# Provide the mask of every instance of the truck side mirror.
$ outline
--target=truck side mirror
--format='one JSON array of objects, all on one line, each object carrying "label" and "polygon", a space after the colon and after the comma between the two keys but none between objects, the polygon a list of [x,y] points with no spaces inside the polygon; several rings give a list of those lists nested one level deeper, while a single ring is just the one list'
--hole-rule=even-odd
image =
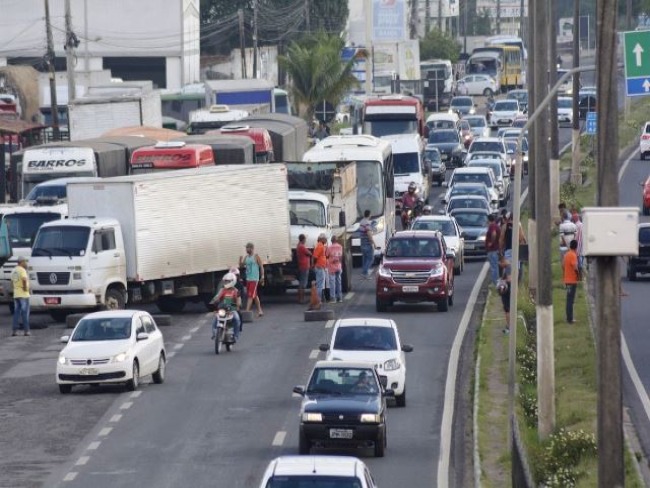
[{"label": "truck side mirror", "polygon": [[0,222],[0,266],[4,264],[12,255],[11,241],[10,241],[8,233],[8,225],[3,217]]},{"label": "truck side mirror", "polygon": [[340,211],[339,214],[339,227],[346,227],[346,215],[344,211]]}]

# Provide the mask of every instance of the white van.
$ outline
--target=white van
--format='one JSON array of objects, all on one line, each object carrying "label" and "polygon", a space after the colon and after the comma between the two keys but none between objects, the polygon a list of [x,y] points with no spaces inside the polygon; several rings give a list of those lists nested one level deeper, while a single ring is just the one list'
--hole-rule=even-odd
[{"label": "white van", "polygon": [[394,135],[381,137],[391,144],[393,155],[393,166],[395,198],[400,199],[402,194],[408,191],[408,187],[411,182],[416,184],[418,195],[426,202],[428,202],[432,182],[431,175],[431,168],[429,163],[425,163],[424,152],[424,143],[421,137],[417,134],[411,134],[407,135]]}]

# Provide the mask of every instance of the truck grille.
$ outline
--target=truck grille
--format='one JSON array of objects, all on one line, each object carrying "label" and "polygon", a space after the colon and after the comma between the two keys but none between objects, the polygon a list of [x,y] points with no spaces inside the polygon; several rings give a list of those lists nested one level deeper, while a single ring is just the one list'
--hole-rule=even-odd
[{"label": "truck grille", "polygon": [[[330,425],[334,424],[339,425],[352,425],[359,424],[359,414],[323,414],[323,424]],[[341,420],[340,416],[344,416]]]},{"label": "truck grille", "polygon": [[37,278],[39,285],[68,285],[70,278],[70,272],[53,272],[49,273],[45,272],[37,272]]},{"label": "truck grille", "polygon": [[406,285],[414,284],[424,284],[427,282],[431,272],[429,271],[391,271],[392,277],[395,283]]}]

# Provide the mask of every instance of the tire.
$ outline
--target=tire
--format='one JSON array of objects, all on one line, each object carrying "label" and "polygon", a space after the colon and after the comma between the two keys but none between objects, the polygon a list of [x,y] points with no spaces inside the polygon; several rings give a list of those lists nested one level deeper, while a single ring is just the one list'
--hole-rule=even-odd
[{"label": "tire", "polygon": [[65,323],[67,319],[67,318],[70,314],[70,312],[63,310],[50,310],[49,314],[54,321],[58,323]]},{"label": "tire", "polygon": [[59,390],[61,394],[67,394],[71,393],[72,389],[72,385],[68,384],[59,384]]},{"label": "tire", "polygon": [[161,353],[159,357],[158,369],[152,374],[152,379],[155,384],[160,384],[164,383],[165,377],[166,361],[163,353]]},{"label": "tire", "polygon": [[173,314],[177,313],[181,313],[185,307],[186,303],[185,299],[181,299],[173,297],[162,297],[157,300],[157,307],[162,313]]},{"label": "tire", "polygon": [[437,302],[437,310],[440,312],[448,312],[449,307],[448,300],[447,298]]},{"label": "tire", "polygon": [[494,93],[490,88],[486,88],[483,92],[483,96],[488,97],[492,96]]},{"label": "tire", "polygon": [[402,395],[397,395],[395,398],[397,407],[405,407],[406,405],[406,388],[405,386]]},{"label": "tire", "polygon": [[232,349],[232,344],[229,343],[225,344],[226,350],[226,351],[230,352]]},{"label": "tire", "polygon": [[133,374],[131,379],[126,383],[126,387],[127,391],[135,391],[138,389],[140,382],[140,376],[139,365],[137,361],[134,361],[132,370]]},{"label": "tire", "polygon": [[385,454],[386,440],[385,434],[379,434],[375,442],[374,449],[374,453],[375,457],[380,458],[384,457]]},{"label": "tire", "polygon": [[381,298],[376,297],[376,311],[382,313],[387,311],[388,306],[387,302],[380,299]]},{"label": "tire", "polygon": [[640,155],[640,160],[645,160],[645,153],[641,152]]},{"label": "tire", "polygon": [[627,277],[629,281],[635,281],[637,280],[637,276],[636,269],[632,266],[628,264],[627,269]]},{"label": "tire", "polygon": [[223,343],[223,330],[221,329],[217,329],[217,334],[215,338],[215,354],[219,355],[221,352],[222,347]]},{"label": "tire", "polygon": [[109,288],[106,292],[104,307],[105,310],[123,310],[125,307],[125,299],[124,294],[120,291],[114,288]]},{"label": "tire", "polygon": [[341,280],[342,293],[349,293],[352,289],[352,277],[353,259],[351,251],[351,240],[350,242],[344,251]]},{"label": "tire", "polygon": [[454,304],[454,299],[453,294],[448,296],[448,304],[449,306],[453,306]]},{"label": "tire", "polygon": [[302,431],[299,434],[299,454],[302,455],[309,455],[311,451],[311,444],[309,440],[307,438]]}]

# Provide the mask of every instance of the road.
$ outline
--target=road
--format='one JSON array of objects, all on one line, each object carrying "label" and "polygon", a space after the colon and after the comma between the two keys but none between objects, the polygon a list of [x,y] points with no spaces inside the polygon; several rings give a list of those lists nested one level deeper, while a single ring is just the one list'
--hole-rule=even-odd
[{"label": "road", "polygon": [[[77,388],[72,395],[61,396],[54,382],[55,361],[61,346],[57,339],[66,331],[62,326],[49,323],[49,316],[34,315],[34,321],[51,327],[34,331],[33,337],[9,337],[9,317],[6,311],[0,313],[0,388],[0,486],[35,487],[205,486],[256,487],[268,461],[277,455],[297,453],[299,399],[292,397],[292,386],[304,383],[316,359],[323,357],[316,348],[330,336],[329,324],[303,321],[303,307],[294,304],[294,296],[266,298],[265,317],[245,326],[242,343],[231,353],[215,357],[209,337],[209,316],[198,307],[173,317],[173,325],[162,328],[171,357],[164,385],[145,384],[137,393],[126,393],[120,388]],[[398,306],[383,315],[397,320],[403,342],[413,344],[416,350],[408,356],[408,400],[406,409],[391,408],[388,415],[388,448],[386,458],[376,459],[360,451],[380,486],[436,486],[446,380],[451,347],[473,287],[477,282],[484,262],[468,262],[464,273],[456,278],[456,302],[448,313],[438,313],[432,305]],[[472,338],[481,314],[474,314],[461,357],[455,403],[446,407],[456,412],[453,420],[450,471],[451,487],[471,484],[471,459],[466,457],[465,444],[469,430],[466,424],[472,366]],[[337,310],[337,317],[375,316],[373,283],[360,281],[356,276],[355,289]],[[570,129],[560,129],[561,147],[570,141]],[[431,202],[438,203],[442,190],[435,186]]]}]

